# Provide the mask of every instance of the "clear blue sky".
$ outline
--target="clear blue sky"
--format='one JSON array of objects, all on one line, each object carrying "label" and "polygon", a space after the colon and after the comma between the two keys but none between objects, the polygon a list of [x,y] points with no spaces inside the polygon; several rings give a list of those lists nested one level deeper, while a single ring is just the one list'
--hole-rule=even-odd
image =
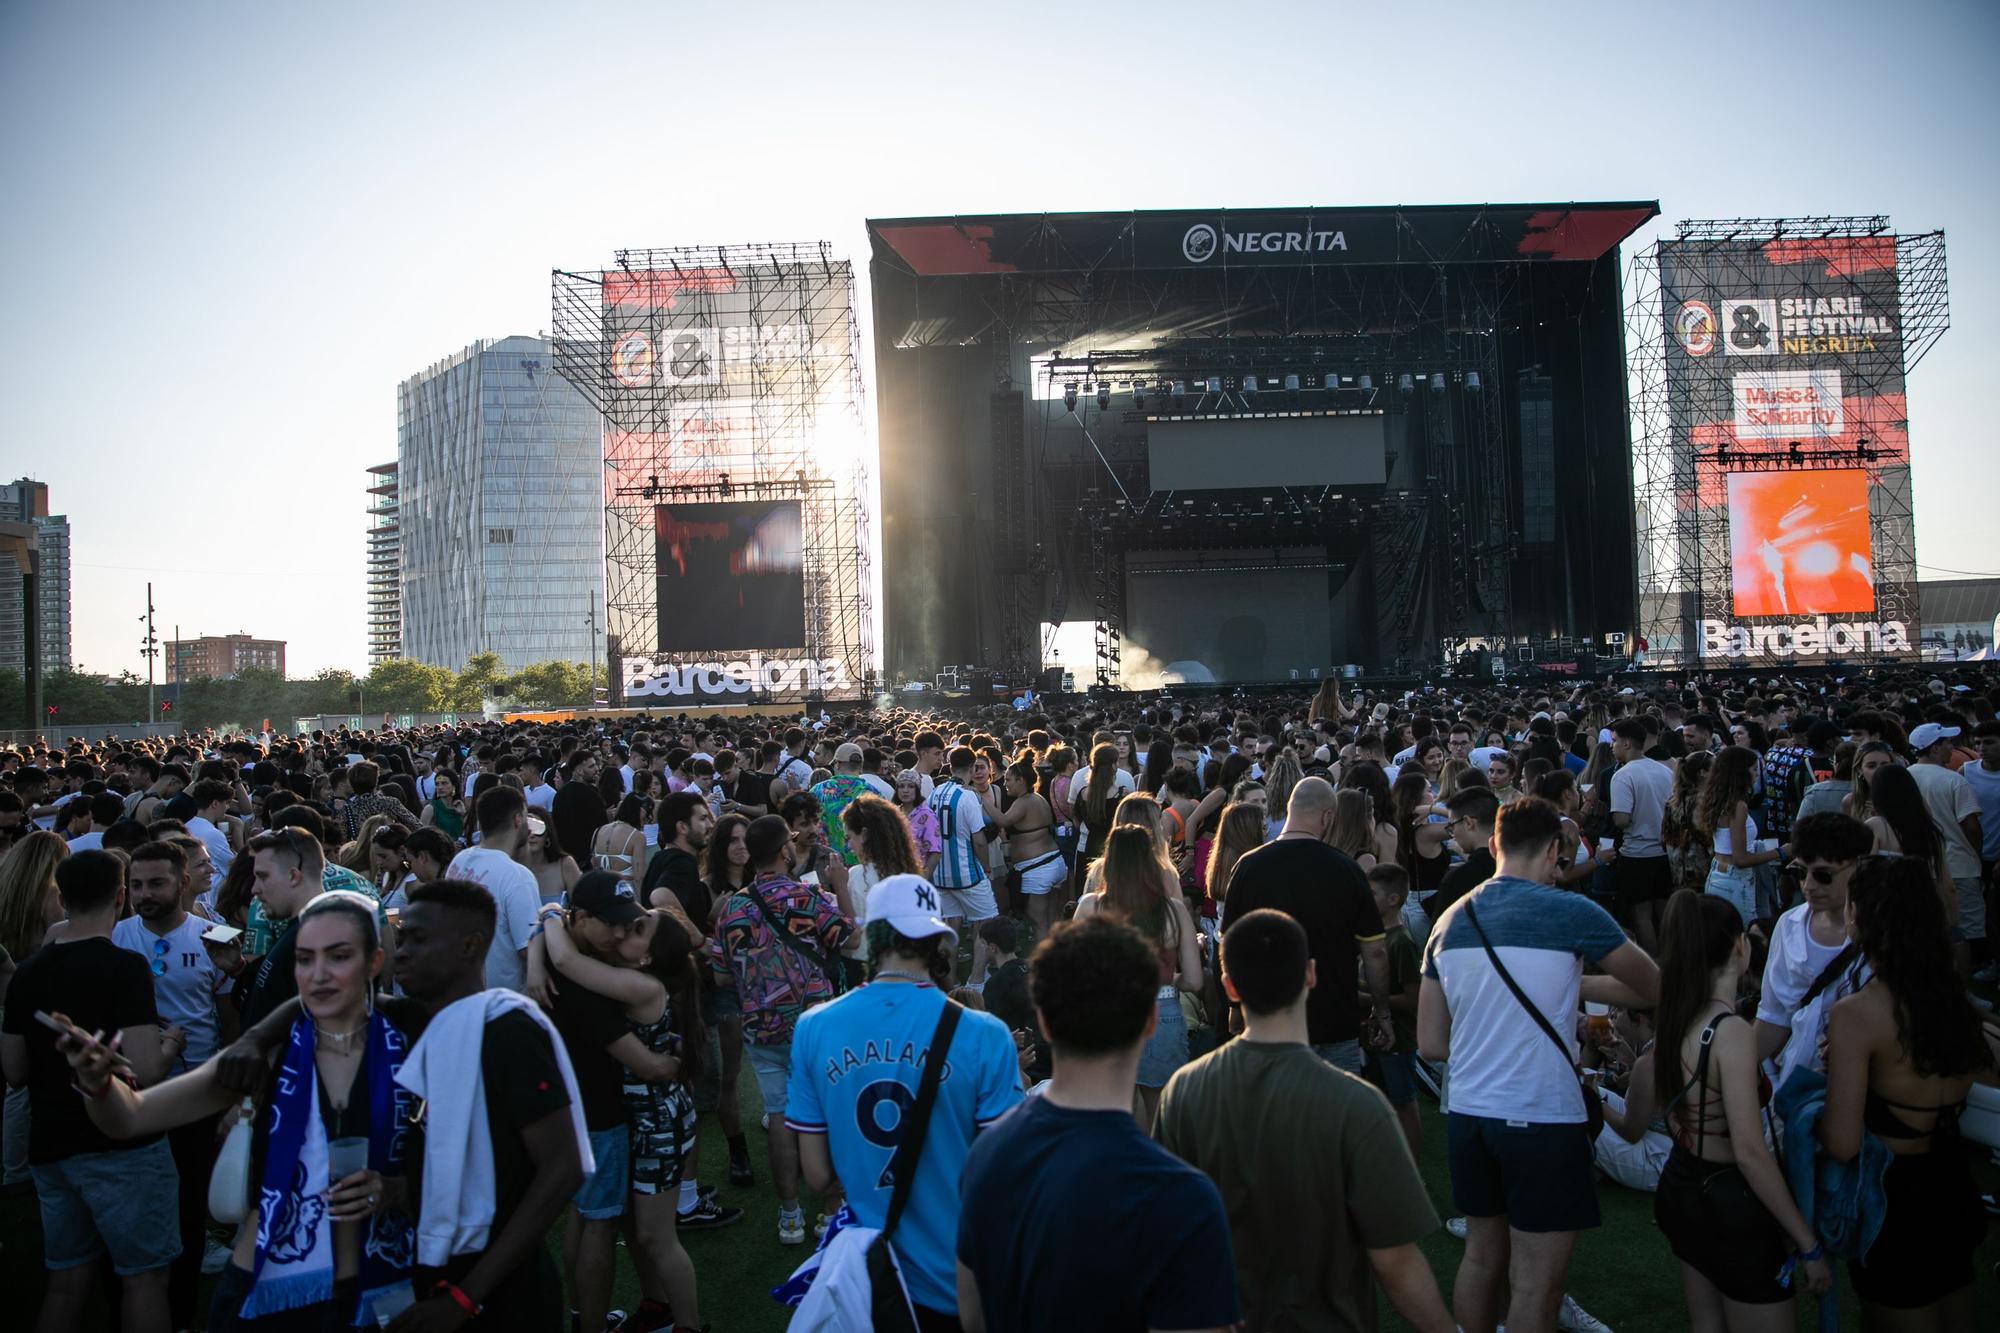
[{"label": "clear blue sky", "polygon": [[164,634],[242,631],[289,640],[292,673],[365,665],[363,468],[394,456],[396,382],[473,339],[547,328],[550,268],[602,266],[616,247],[825,238],[864,260],[863,217],[988,211],[1659,198],[1665,216],[1642,240],[1682,217],[1889,212],[1902,230],[1946,229],[1956,325],[1910,382],[1920,561],[1943,570],[1995,571],[1990,385],[2000,358],[1995,75],[2000,9],[1990,3],[1322,4],[480,4],[14,3],[0,9],[0,162],[4,164],[0,473],[41,477],[74,526],[76,659],[93,670],[137,669],[145,580],[153,578]]}]

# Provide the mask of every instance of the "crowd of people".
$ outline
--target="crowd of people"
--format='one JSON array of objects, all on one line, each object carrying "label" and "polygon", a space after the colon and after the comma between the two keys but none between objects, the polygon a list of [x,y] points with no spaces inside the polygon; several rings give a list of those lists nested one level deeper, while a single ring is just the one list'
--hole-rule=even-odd
[{"label": "crowd of people", "polygon": [[[1687,1304],[1659,1327],[1793,1328],[1800,1291],[1831,1300],[1839,1266],[1880,1328],[1973,1328],[1974,1254],[1988,1224],[1961,1118],[2000,1050],[1978,990],[2000,973],[1986,927],[2000,851],[2000,679],[1960,669],[1757,681],[1741,677],[1433,686],[1412,691],[1082,699],[921,714],[889,707],[701,718],[630,715],[285,737],[208,735],[0,750],[0,993],[7,1189],[35,1192],[48,1282],[36,1328],[64,1333],[107,1304],[124,1330],[707,1329],[690,1230],[771,1228],[803,1261],[775,1296],[814,1329],[1371,1329],[1379,1297],[1425,1332],[1604,1328],[1566,1292],[1571,1255],[1609,1188],[1648,1191]],[[1442,1111],[1451,1193],[1443,1220],[1419,1173],[1426,1096]],[[730,1199],[769,1194],[753,1222],[695,1170],[702,1140],[725,1145]],[[1465,1247],[1447,1291],[1418,1246],[1443,1228]],[[611,1308],[622,1253],[644,1298],[633,1311]],[[743,1120],[762,1114],[761,1159]]]}]

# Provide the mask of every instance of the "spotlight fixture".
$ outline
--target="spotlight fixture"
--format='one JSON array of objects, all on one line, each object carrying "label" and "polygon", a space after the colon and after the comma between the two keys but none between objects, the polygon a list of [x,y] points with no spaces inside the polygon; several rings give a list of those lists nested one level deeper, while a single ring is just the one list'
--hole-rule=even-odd
[{"label": "spotlight fixture", "polygon": [[1434,372],[1430,377],[1430,388],[1433,393],[1442,393],[1445,389],[1445,378],[1443,374]]},{"label": "spotlight fixture", "polygon": [[1101,381],[1097,383],[1096,398],[1100,411],[1105,411],[1109,409],[1111,397],[1111,386],[1109,382]]},{"label": "spotlight fixture", "polygon": [[1300,378],[1296,373],[1284,375],[1283,383],[1284,389],[1289,393],[1295,394],[1299,391],[1301,384]]},{"label": "spotlight fixture", "polygon": [[1413,375],[1405,371],[1398,376],[1398,390],[1405,395],[1412,394],[1414,387]]},{"label": "spotlight fixture", "polygon": [[1469,392],[1480,392],[1482,388],[1482,380],[1478,371],[1474,370],[1466,372],[1464,379],[1464,389]]},{"label": "spotlight fixture", "polygon": [[1078,400],[1078,384],[1071,382],[1065,385],[1063,400],[1067,410],[1074,414]]},{"label": "spotlight fixture", "polygon": [[1254,395],[1258,390],[1258,378],[1254,375],[1245,375],[1242,380],[1242,392],[1247,395]]},{"label": "spotlight fixture", "polygon": [[1143,411],[1145,406],[1146,387],[1143,381],[1135,380],[1131,384],[1135,411]]},{"label": "spotlight fixture", "polygon": [[1357,381],[1356,388],[1363,392],[1373,392],[1375,387],[1372,374],[1362,374]]},{"label": "spotlight fixture", "polygon": [[1178,412],[1183,406],[1187,386],[1185,381],[1176,380],[1171,383],[1170,393],[1174,409]]},{"label": "spotlight fixture", "polygon": [[1212,394],[1218,394],[1221,392],[1222,382],[1220,378],[1212,376],[1205,381],[1205,392]]}]

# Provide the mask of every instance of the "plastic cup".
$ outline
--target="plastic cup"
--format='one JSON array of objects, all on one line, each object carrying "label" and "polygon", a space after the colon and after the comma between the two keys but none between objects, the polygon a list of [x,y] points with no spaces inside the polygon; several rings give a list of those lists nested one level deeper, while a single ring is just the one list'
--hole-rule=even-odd
[{"label": "plastic cup", "polygon": [[1609,853],[1614,850],[1615,842],[1613,838],[1606,837],[1599,840],[1598,849],[1600,853]]},{"label": "plastic cup", "polygon": [[368,1163],[369,1140],[364,1137],[349,1137],[330,1141],[328,1145],[328,1183],[330,1187],[350,1176],[367,1169]]}]

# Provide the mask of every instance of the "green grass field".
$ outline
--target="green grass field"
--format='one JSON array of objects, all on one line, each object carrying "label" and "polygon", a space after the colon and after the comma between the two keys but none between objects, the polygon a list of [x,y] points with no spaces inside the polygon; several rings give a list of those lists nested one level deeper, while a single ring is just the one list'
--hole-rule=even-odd
[{"label": "green grass field", "polygon": [[[701,1149],[701,1180],[721,1184],[721,1201],[746,1208],[746,1219],[732,1227],[685,1238],[700,1279],[704,1317],[720,1333],[773,1333],[786,1327],[787,1312],[769,1300],[768,1289],[784,1279],[805,1255],[805,1247],[782,1247],[776,1240],[776,1203],[769,1186],[751,1080],[746,1076],[740,1085],[759,1183],[741,1191],[726,1185],[726,1151],[719,1134],[706,1136]],[[1678,1266],[1652,1223],[1652,1197],[1607,1184],[1602,1187],[1603,1225],[1579,1240],[1568,1288],[1581,1305],[1620,1333],[1678,1329],[1686,1324]],[[43,1281],[38,1228],[32,1194],[0,1199],[0,1289],[9,1293],[2,1328],[30,1328]],[[1449,1184],[1444,1151],[1444,1124],[1427,1101],[1424,1108],[1425,1148],[1420,1166],[1427,1187],[1441,1217],[1449,1213]],[[2000,1286],[1992,1274],[2000,1259],[2000,1239],[1989,1234],[1978,1262],[1981,1326],[2000,1329]],[[1447,1299],[1463,1247],[1441,1229],[1423,1245]],[[635,1309],[639,1298],[631,1262],[621,1254],[614,1306]],[[1843,1281],[1842,1318],[1846,1328],[1859,1329],[1859,1313]],[[1983,1163],[1974,1168],[1985,1189],[2000,1185],[2000,1172]],[[1800,1328],[1816,1328],[1816,1310],[1810,1299],[1799,1302]],[[1385,1306],[1385,1329],[1405,1327]],[[551,1237],[552,1253],[559,1254],[560,1231]],[[102,1315],[91,1328],[105,1327]]]}]

